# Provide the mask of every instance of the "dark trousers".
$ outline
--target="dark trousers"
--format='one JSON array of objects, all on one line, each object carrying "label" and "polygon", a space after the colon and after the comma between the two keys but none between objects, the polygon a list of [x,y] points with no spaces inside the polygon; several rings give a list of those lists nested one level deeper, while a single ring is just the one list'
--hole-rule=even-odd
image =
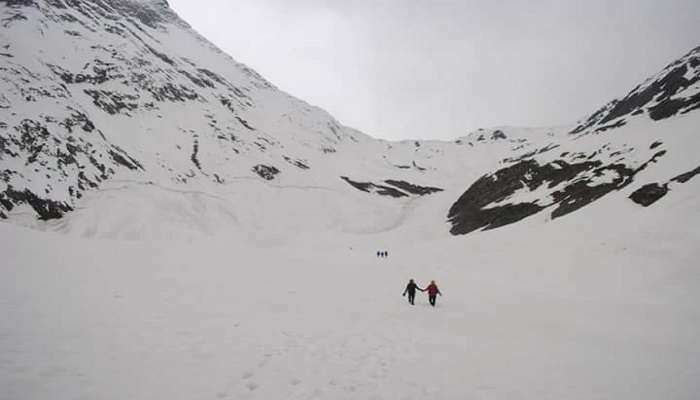
[{"label": "dark trousers", "polygon": [[414,305],[415,297],[416,292],[408,292],[408,300],[411,305]]},{"label": "dark trousers", "polygon": [[434,307],[436,303],[436,295],[429,295],[429,303]]}]

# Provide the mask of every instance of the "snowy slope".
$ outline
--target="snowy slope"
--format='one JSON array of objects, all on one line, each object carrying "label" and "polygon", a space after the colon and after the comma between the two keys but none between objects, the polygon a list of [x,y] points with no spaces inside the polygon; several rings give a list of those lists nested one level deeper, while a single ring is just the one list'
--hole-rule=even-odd
[{"label": "snowy slope", "polygon": [[[134,0],[97,1],[28,0],[1,2],[0,103],[0,217],[17,224],[93,237],[127,238],[166,237],[186,239],[224,234],[256,241],[284,242],[297,232],[374,233],[411,227],[410,235],[435,238],[504,226],[543,212],[547,219],[563,217],[608,195],[629,197],[646,206],[691,179],[700,162],[692,150],[697,148],[699,49],[694,49],[619,100],[615,100],[585,120],[569,127],[541,128],[504,127],[478,130],[451,142],[421,141],[389,142],[375,139],[341,124],[325,112],[280,91],[255,72],[237,62],[197,34],[162,1]],[[630,211],[638,206],[629,200]]]},{"label": "snowy slope", "polygon": [[[631,208],[625,198],[605,196],[601,207],[589,207],[543,226],[533,219],[509,228],[431,242],[392,232],[362,235],[298,235],[287,246],[251,245],[219,238],[174,246],[168,241],[121,241],[77,238],[0,224],[0,245],[6,260],[0,266],[0,314],[5,322],[0,327],[0,399],[98,398],[103,399],[426,399],[647,399],[692,400],[698,396],[700,367],[700,275],[697,250],[699,216],[696,195],[700,182],[694,179],[666,199],[666,207]],[[423,285],[434,278],[443,290],[436,309],[431,309],[422,293],[413,308],[400,295],[409,277]],[[388,260],[374,256],[379,244],[390,251]]]}]

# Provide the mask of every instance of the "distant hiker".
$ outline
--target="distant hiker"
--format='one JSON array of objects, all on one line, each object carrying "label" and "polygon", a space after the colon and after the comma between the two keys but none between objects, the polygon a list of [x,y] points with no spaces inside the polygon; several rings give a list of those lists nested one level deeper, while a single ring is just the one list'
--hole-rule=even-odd
[{"label": "distant hiker", "polygon": [[408,300],[411,305],[414,305],[416,290],[423,291],[425,291],[423,289],[419,288],[412,278],[410,279],[403,294],[404,297],[408,292]]},{"label": "distant hiker", "polygon": [[436,298],[437,294],[438,294],[442,296],[442,294],[439,289],[434,280],[431,281],[431,282],[424,291],[428,291],[429,303],[434,307],[436,303]]},{"label": "distant hiker", "polygon": [[378,258],[381,257],[381,252],[379,251],[377,251],[377,256]]}]

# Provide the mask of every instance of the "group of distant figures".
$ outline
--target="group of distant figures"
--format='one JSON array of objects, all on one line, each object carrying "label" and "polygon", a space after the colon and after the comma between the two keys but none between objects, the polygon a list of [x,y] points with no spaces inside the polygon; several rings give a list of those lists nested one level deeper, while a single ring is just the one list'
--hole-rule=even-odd
[{"label": "group of distant figures", "polygon": [[388,251],[377,251],[377,257],[380,258],[387,258],[388,256]]},{"label": "group of distant figures", "polygon": [[430,305],[434,307],[436,303],[436,296],[438,295],[443,296],[439,289],[434,280],[432,280],[428,286],[424,289],[422,289],[415,283],[413,279],[410,279],[403,294],[404,297],[408,293],[408,300],[411,305],[414,305],[416,290],[423,292],[428,292],[428,296]]}]

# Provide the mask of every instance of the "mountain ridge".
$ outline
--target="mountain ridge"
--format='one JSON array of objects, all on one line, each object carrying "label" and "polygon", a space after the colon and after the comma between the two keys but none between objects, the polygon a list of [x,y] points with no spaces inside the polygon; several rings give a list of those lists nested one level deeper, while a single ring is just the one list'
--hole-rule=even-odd
[{"label": "mountain ridge", "polygon": [[[614,192],[625,193],[653,182],[674,186],[682,183],[673,178],[694,170],[698,157],[681,157],[695,139],[692,134],[698,123],[700,64],[697,47],[619,99],[611,102],[574,126],[533,128],[503,127],[477,130],[452,141],[407,140],[395,142],[376,139],[342,124],[325,111],[281,91],[250,68],[238,62],[197,33],[162,1],[17,0],[0,2],[4,46],[0,54],[0,218],[49,230],[54,225],[33,221],[31,215],[47,220],[62,218],[77,221],[74,211],[88,198],[120,181],[173,189],[193,189],[226,199],[230,185],[238,185],[260,204],[244,199],[223,207],[229,216],[260,207],[262,193],[290,188],[325,188],[328,198],[321,200],[308,193],[292,198],[300,222],[323,202],[317,228],[380,232],[387,226],[400,226],[418,204],[430,211],[433,230],[460,234],[509,224],[545,211],[555,220]],[[338,223],[335,210],[346,202],[350,198],[358,214],[379,222],[356,223],[350,210]],[[239,226],[240,218],[232,218],[236,230],[261,229],[252,222]],[[678,130],[677,138],[668,138],[662,129]],[[255,180],[269,189],[240,183]],[[137,187],[128,196],[141,196],[142,186]],[[303,228],[303,222],[290,223],[291,230]],[[140,202],[159,202],[157,198],[143,198]],[[422,195],[435,200],[416,202]]]}]

